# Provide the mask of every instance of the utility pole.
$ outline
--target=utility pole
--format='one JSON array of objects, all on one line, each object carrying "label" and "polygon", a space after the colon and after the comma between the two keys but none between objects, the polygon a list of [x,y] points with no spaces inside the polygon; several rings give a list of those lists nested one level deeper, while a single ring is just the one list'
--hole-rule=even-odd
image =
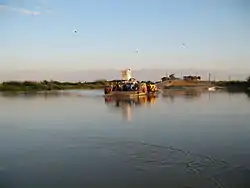
[{"label": "utility pole", "polygon": [[210,72],[208,77],[209,83],[211,80],[211,74]]}]

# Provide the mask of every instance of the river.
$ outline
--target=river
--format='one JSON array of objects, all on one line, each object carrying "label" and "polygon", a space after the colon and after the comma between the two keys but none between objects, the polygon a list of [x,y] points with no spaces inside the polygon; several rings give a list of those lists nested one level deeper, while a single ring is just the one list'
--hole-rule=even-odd
[{"label": "river", "polygon": [[86,187],[90,188],[109,187],[121,188],[125,187],[134,188],[160,187],[189,188],[250,188],[250,99],[245,93],[231,94],[222,92],[202,93],[192,93],[174,92],[166,93],[158,98],[144,98],[133,101],[117,101],[110,99],[105,101],[101,91],[91,91],[66,91],[61,93],[32,95],[0,95],[0,188],[7,188],[63,188],[70,187],[75,188]]}]

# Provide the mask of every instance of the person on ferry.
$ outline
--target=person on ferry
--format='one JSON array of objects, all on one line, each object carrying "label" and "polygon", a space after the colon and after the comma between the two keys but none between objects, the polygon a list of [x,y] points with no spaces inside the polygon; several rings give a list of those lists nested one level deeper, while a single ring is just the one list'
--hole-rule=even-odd
[{"label": "person on ferry", "polygon": [[121,91],[121,84],[119,82],[117,85],[117,91]]},{"label": "person on ferry", "polygon": [[122,89],[122,91],[127,91],[127,85],[125,84],[123,84]]},{"label": "person on ferry", "polygon": [[133,83],[130,83],[129,88],[130,86],[130,91],[133,91]]},{"label": "person on ferry", "polygon": [[140,84],[136,83],[134,85],[134,90],[137,91],[139,90],[139,85]]}]

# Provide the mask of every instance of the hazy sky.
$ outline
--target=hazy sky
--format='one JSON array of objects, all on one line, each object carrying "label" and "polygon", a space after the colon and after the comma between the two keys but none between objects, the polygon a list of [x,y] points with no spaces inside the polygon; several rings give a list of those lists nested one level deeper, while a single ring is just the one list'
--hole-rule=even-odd
[{"label": "hazy sky", "polygon": [[[250,0],[244,0],[72,0],[68,1],[58,0],[0,0],[0,70],[39,69],[55,70],[100,69],[113,68],[117,69],[129,67],[133,69],[142,68],[173,68],[226,69],[241,68],[245,70],[250,69]],[[138,48],[139,53],[135,53]]]}]

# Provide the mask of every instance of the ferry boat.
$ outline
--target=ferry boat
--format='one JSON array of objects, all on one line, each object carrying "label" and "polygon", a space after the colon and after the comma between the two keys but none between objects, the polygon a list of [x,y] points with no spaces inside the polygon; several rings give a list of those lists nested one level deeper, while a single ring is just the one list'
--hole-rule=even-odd
[{"label": "ferry boat", "polygon": [[146,83],[132,82],[131,84],[131,79],[130,81],[123,83],[124,82],[119,82],[114,85],[112,85],[105,87],[104,91],[104,95],[106,96],[121,97],[128,97],[133,98],[131,97],[149,96],[156,96],[160,93],[154,83]]},{"label": "ferry boat", "polygon": [[156,96],[159,92],[157,87],[154,83],[150,82],[140,82],[135,79],[136,78],[132,78],[131,69],[127,69],[122,71],[122,79],[120,80],[114,80],[110,82],[110,85],[106,86],[104,89],[104,96],[124,97],[130,97],[150,96]]}]

